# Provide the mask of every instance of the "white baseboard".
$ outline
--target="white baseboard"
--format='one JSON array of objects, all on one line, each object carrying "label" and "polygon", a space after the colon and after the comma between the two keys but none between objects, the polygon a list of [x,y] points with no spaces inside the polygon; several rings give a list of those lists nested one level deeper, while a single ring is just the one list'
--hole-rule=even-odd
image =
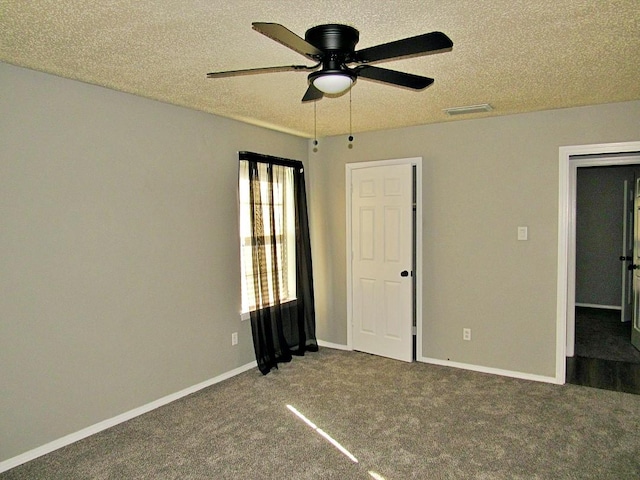
[{"label": "white baseboard", "polygon": [[[425,357],[421,357],[416,361],[432,364],[491,374],[509,377],[546,383],[560,384],[561,385],[565,383],[565,379],[558,380],[556,377],[551,377],[532,374],[495,368],[449,361]],[[318,346],[342,350],[352,351],[353,349],[345,345],[318,340]]]},{"label": "white baseboard", "polygon": [[602,309],[617,310],[621,311],[622,307],[621,306],[609,305],[589,304],[583,303],[575,303],[576,308],[577,307],[582,307],[593,308]]},{"label": "white baseboard", "polygon": [[350,348],[346,345],[341,344],[337,344],[320,340],[317,340],[318,346],[323,347],[341,350],[351,351],[352,349]]},{"label": "white baseboard", "polygon": [[491,374],[539,382],[557,384],[561,385],[565,383],[564,379],[559,380],[554,377],[550,377],[515,371],[506,370],[470,364],[442,360],[432,358],[422,357],[417,360],[426,363],[438,365]]},{"label": "white baseboard", "polygon": [[55,440],[46,444],[4,461],[0,462],[0,473],[61,448],[99,432],[124,422],[160,407],[205,388],[257,367],[257,362],[254,361],[213,378],[192,386],[116,416]]}]

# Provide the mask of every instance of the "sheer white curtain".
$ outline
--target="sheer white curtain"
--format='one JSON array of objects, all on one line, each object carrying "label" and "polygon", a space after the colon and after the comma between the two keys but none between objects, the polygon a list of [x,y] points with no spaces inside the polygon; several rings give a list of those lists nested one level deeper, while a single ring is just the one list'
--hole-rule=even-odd
[{"label": "sheer white curtain", "polygon": [[[249,178],[249,161],[241,160],[240,164],[239,183],[241,252],[242,256],[242,308],[244,313],[273,304],[276,300],[276,294],[281,302],[295,300],[296,295],[295,201],[293,168],[261,163],[256,164],[257,175],[254,179],[253,191],[256,199],[251,198],[252,191]],[[254,276],[252,254],[257,243],[264,247],[262,252],[264,264],[260,271],[260,278]],[[252,202],[255,209],[254,228],[260,234],[252,235]],[[268,274],[276,271],[276,276]],[[256,296],[256,285],[259,291]]]}]

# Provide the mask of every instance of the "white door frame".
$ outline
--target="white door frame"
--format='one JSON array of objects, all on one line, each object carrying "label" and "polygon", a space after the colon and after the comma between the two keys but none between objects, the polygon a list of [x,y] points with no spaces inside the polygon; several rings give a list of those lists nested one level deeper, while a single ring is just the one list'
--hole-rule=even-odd
[{"label": "white door frame", "polygon": [[422,234],[422,157],[394,159],[364,162],[350,163],[346,164],[346,225],[347,281],[347,349],[353,350],[352,336],[353,324],[352,271],[352,240],[351,236],[352,220],[351,212],[352,204],[351,195],[352,173],[355,169],[395,165],[409,164],[415,167],[415,190],[416,206],[414,232],[415,238],[415,264],[414,275],[416,303],[415,307],[416,329],[416,358],[420,359],[422,354]]},{"label": "white door frame", "polygon": [[575,339],[575,293],[576,235],[575,223],[576,213],[576,188],[577,168],[589,166],[608,166],[638,163],[638,160],[622,156],[606,158],[589,158],[588,155],[622,154],[627,153],[631,155],[640,153],[640,141],[619,143],[567,146],[559,148],[559,186],[558,243],[557,310],[556,343],[556,383],[564,384],[566,373],[566,356],[573,356]]}]

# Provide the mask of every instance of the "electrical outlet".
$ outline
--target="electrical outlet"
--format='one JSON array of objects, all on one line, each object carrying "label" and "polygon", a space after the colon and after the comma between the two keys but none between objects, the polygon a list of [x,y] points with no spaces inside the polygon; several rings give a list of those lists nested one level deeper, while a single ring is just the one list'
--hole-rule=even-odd
[{"label": "electrical outlet", "polygon": [[238,334],[237,332],[233,332],[231,342],[232,342],[232,346],[234,346],[238,344]]},{"label": "electrical outlet", "polygon": [[471,329],[469,328],[463,328],[463,340],[468,341],[472,340],[471,339]]}]

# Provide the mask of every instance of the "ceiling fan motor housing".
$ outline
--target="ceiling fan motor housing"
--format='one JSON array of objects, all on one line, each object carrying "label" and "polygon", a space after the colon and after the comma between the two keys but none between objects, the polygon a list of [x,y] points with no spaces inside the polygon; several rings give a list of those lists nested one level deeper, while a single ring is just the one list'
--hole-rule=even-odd
[{"label": "ceiling fan motor housing", "polygon": [[346,25],[336,24],[328,24],[324,25],[320,25],[310,28],[305,34],[305,40],[319,49],[323,51],[333,51],[347,54],[354,52],[355,46],[359,40],[359,32],[354,28]]}]

